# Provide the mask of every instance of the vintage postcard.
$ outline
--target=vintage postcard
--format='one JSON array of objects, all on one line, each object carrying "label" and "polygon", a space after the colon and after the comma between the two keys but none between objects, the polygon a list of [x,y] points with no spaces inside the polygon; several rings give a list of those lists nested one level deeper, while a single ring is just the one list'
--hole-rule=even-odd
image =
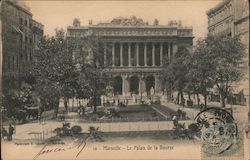
[{"label": "vintage postcard", "polygon": [[249,1],[243,0],[99,0],[1,0],[0,43],[0,56],[1,156],[2,160],[107,160],[204,160],[250,160],[250,132],[249,37]]}]

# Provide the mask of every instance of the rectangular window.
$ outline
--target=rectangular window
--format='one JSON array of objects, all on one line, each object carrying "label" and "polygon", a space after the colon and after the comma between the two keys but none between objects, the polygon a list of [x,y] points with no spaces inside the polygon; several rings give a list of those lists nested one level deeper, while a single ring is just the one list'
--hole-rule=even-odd
[{"label": "rectangular window", "polygon": [[26,62],[28,58],[27,55],[28,50],[26,45],[25,48],[24,55],[24,59]]},{"label": "rectangular window", "polygon": [[7,61],[8,62],[7,66],[8,64],[8,69],[10,69],[11,68],[10,57],[9,55]]},{"label": "rectangular window", "polygon": [[30,30],[32,28],[32,24],[30,19],[29,21],[30,22],[29,25]]},{"label": "rectangular window", "polygon": [[26,51],[25,56],[25,60],[28,61],[28,53]]},{"label": "rectangular window", "polygon": [[15,64],[15,57],[13,55],[12,60],[12,64],[13,70],[14,72]]},{"label": "rectangular window", "polygon": [[30,58],[30,61],[32,61],[32,57],[33,59],[32,54],[32,49],[30,49],[30,56],[29,54]]},{"label": "rectangular window", "polygon": [[19,65],[18,62],[19,60],[17,56],[16,63],[16,64],[17,70]]},{"label": "rectangular window", "polygon": [[22,26],[23,24],[23,19],[21,18],[20,17],[19,21]]},{"label": "rectangular window", "polygon": [[28,24],[28,21],[26,19],[25,21],[25,25],[27,28]]}]

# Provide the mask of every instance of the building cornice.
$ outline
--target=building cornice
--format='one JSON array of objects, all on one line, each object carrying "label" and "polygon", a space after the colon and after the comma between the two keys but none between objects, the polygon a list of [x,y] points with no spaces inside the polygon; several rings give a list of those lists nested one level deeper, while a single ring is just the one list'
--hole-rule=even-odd
[{"label": "building cornice", "polygon": [[248,19],[249,19],[249,15],[245,16],[236,20],[235,20],[234,24],[237,24],[242,22]]},{"label": "building cornice", "polygon": [[232,1],[233,0],[223,0],[223,2],[221,2],[214,7],[208,10],[206,13],[208,16],[219,10],[224,7],[224,6]]},{"label": "building cornice", "polygon": [[215,23],[209,25],[208,28],[211,28],[217,26],[221,24],[225,21],[231,20],[230,21],[232,24],[233,22],[233,15],[229,15],[231,16],[227,16],[227,17],[220,20]]},{"label": "building cornice", "polygon": [[68,29],[75,29],[79,30],[84,29],[89,29],[93,28],[102,29],[125,29],[123,28],[130,29],[136,29],[134,28],[143,29],[177,29],[179,30],[184,29],[182,30],[187,29],[194,29],[191,27],[176,26],[162,25],[153,26],[155,25],[136,26],[129,26],[113,25],[104,26],[98,25],[91,25],[89,26],[82,26],[76,27],[72,26],[68,26]]},{"label": "building cornice", "polygon": [[136,37],[134,36],[141,37],[156,37],[154,36],[161,37],[187,37],[191,38],[193,37],[192,32],[192,28],[190,27],[171,27],[161,26],[157,27],[153,26],[149,27],[150,26],[144,27],[146,26],[140,26],[133,27],[129,26],[109,27],[99,27],[94,26],[84,27],[70,27],[72,26],[68,27],[68,36],[78,36],[73,34],[80,34],[77,32],[82,32],[80,33],[81,35],[79,36],[85,36],[92,35],[104,37],[132,37],[130,36]]},{"label": "building cornice", "polygon": [[41,23],[33,19],[32,18],[32,23],[33,23],[39,27],[40,29],[44,29],[44,25]]},{"label": "building cornice", "polygon": [[11,5],[24,12],[30,15],[31,16],[33,16],[33,14],[27,9],[22,6],[21,6],[17,3],[7,0],[5,2],[9,4],[10,5]]}]

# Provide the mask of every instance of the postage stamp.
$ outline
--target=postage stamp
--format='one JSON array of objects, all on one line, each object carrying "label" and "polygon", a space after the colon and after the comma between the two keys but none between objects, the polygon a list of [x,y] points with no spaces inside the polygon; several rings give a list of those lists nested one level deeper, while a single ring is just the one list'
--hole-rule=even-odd
[{"label": "postage stamp", "polygon": [[223,109],[219,108],[209,108],[202,111],[195,117],[195,121],[199,128],[201,132],[200,134],[202,145],[202,152],[206,154],[204,155],[211,156],[217,156],[234,154],[236,149],[237,150],[243,149],[242,148],[242,138],[240,134],[238,132],[237,124],[234,119],[232,115],[227,111]]}]

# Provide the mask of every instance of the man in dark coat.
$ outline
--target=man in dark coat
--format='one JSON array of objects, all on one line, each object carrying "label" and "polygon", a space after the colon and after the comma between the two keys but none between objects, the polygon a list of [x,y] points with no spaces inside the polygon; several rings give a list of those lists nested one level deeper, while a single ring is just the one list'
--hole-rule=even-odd
[{"label": "man in dark coat", "polygon": [[9,126],[9,133],[8,137],[9,135],[8,140],[11,141],[12,140],[12,136],[14,132],[14,128],[10,123]]}]

